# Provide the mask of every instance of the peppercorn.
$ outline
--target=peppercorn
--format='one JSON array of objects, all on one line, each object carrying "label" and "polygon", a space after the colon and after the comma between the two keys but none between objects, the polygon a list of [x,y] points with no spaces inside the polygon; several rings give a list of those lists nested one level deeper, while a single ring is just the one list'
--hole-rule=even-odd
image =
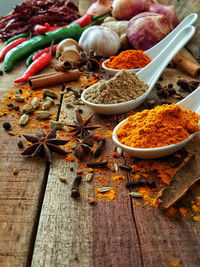
[{"label": "peppercorn", "polygon": [[171,89],[168,89],[169,96],[171,96],[176,94],[176,90],[173,88],[169,88]]},{"label": "peppercorn", "polygon": [[23,148],[24,146],[22,141],[20,140],[17,145],[18,145],[19,148]]},{"label": "peppercorn", "polygon": [[168,86],[168,88],[173,88],[173,84],[171,83],[169,83]]},{"label": "peppercorn", "polygon": [[8,122],[4,122],[3,124],[3,128],[6,130],[10,130],[11,126],[12,125]]},{"label": "peppercorn", "polygon": [[159,77],[159,81],[163,81],[163,77]]},{"label": "peppercorn", "polygon": [[158,90],[162,89],[161,84],[157,83],[155,85],[156,90]]},{"label": "peppercorn", "polygon": [[7,106],[8,107],[13,108],[14,105],[12,103],[8,103]]},{"label": "peppercorn", "polygon": [[19,106],[13,106],[13,110],[18,111],[19,111]]},{"label": "peppercorn", "polygon": [[0,71],[0,75],[2,76],[3,75],[3,71],[1,69]]}]

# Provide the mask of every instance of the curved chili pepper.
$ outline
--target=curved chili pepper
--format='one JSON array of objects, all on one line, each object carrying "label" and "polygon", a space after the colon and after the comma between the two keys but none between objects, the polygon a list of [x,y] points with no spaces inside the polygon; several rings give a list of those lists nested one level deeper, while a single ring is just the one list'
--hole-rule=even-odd
[{"label": "curved chili pepper", "polygon": [[22,76],[14,81],[16,83],[21,83],[25,82],[32,76],[45,67],[51,62],[52,57],[50,53],[44,53],[31,64]]},{"label": "curved chili pepper", "polygon": [[10,43],[6,46],[0,51],[0,61],[2,61],[8,52],[13,48],[17,46],[27,40],[27,38],[20,38],[16,40],[14,40],[14,41]]},{"label": "curved chili pepper", "polygon": [[35,54],[33,55],[32,60],[33,61],[34,61],[44,53],[49,53],[51,50],[51,54],[54,55],[55,55],[56,51],[58,45],[56,45],[58,44],[54,45],[51,47],[44,48],[44,49],[39,51]]},{"label": "curved chili pepper", "polygon": [[15,40],[20,39],[18,38],[26,37],[30,36],[30,33],[28,32],[24,33],[22,33],[10,38],[4,43],[6,47],[6,45],[7,45]]}]

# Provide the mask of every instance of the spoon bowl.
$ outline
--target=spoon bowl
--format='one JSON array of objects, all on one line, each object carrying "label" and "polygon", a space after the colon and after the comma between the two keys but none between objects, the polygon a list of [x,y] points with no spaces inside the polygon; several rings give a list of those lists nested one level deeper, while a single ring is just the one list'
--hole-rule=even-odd
[{"label": "spoon bowl", "polygon": [[[161,147],[151,148],[135,148],[124,145],[118,141],[117,133],[119,129],[122,125],[124,123],[128,120],[126,119],[125,119],[116,126],[113,131],[112,137],[114,142],[117,146],[121,147],[123,151],[124,151],[131,156],[144,159],[150,159],[163,157],[171,154],[174,153],[182,148],[195,136],[197,132],[196,132],[192,134],[186,139],[180,142],[179,143]],[[196,112],[198,114],[200,114],[200,105],[199,101],[200,97],[200,87],[196,89],[196,90],[181,101],[176,104],[182,107],[182,108],[192,110]]]},{"label": "spoon bowl", "polygon": [[[144,53],[150,57],[152,61],[158,56],[160,55],[164,48],[168,46],[173,39],[180,31],[186,27],[191,25],[194,24],[198,17],[198,14],[196,13],[191,13],[180,22],[177,27],[173,30],[164,38],[158,43],[151,48],[145,51]],[[111,76],[113,76],[121,70],[122,69],[113,69],[106,66],[106,63],[110,60],[108,59],[102,63],[102,68]],[[128,71],[133,72],[137,72],[143,69],[144,68],[137,68],[135,69],[128,69]]]},{"label": "spoon bowl", "polygon": [[195,32],[195,28],[192,26],[190,26],[185,28],[180,32],[176,35],[169,45],[165,48],[159,56],[144,68],[135,74],[145,83],[149,85],[148,89],[144,94],[133,100],[115,104],[95,104],[86,100],[85,96],[86,92],[90,89],[90,87],[83,91],[81,95],[81,100],[90,108],[95,112],[100,114],[111,115],[117,114],[124,113],[139,106],[146,98],[150,93],[161,74],[165,68],[171,60],[187,42],[191,39]]}]

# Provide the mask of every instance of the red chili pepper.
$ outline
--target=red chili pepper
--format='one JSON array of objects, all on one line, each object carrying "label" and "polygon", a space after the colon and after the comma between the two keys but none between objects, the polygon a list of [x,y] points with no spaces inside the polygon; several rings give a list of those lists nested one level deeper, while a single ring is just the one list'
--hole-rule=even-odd
[{"label": "red chili pepper", "polygon": [[46,24],[44,25],[37,24],[34,28],[34,33],[38,35],[40,34],[44,34],[49,31],[50,25],[48,23],[44,23]]},{"label": "red chili pepper", "polygon": [[78,19],[74,21],[67,25],[59,27],[55,27],[51,26],[47,23],[44,24],[46,25],[41,25],[39,24],[34,27],[34,30],[35,34],[44,34],[49,31],[53,31],[64,27],[75,23],[80,25],[82,27],[88,26],[90,24],[94,21],[95,17],[91,15],[87,14],[84,15]]},{"label": "red chili pepper", "polygon": [[27,40],[27,38],[20,38],[10,43],[6,46],[0,51],[0,61],[2,61],[7,53],[13,48]]},{"label": "red chili pepper", "polygon": [[48,65],[51,61],[52,57],[50,53],[44,53],[31,64],[22,76],[14,81],[16,83],[21,83],[26,82],[29,78]]},{"label": "red chili pepper", "polygon": [[58,45],[56,44],[57,45],[53,45],[51,49],[51,47],[48,47],[42,50],[37,53],[32,57],[32,61],[34,61],[43,54],[45,53],[49,53],[51,50],[51,54],[54,55],[55,55],[56,51]]},{"label": "red chili pepper", "polygon": [[78,24],[82,27],[83,27],[87,26],[93,22],[93,16],[88,14],[86,14],[84,15],[78,19],[74,21],[71,23],[69,24],[73,24],[74,23]]}]

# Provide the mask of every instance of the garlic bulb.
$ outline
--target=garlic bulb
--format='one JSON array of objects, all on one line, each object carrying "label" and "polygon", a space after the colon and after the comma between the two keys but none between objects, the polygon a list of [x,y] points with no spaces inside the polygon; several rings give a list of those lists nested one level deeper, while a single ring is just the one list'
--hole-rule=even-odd
[{"label": "garlic bulb", "polygon": [[109,57],[115,55],[118,51],[120,47],[120,41],[119,37],[115,32],[110,29],[104,28],[100,26],[92,26],[84,31],[79,41],[79,45],[82,49],[88,53],[92,50],[98,55],[103,55],[101,56]]}]

